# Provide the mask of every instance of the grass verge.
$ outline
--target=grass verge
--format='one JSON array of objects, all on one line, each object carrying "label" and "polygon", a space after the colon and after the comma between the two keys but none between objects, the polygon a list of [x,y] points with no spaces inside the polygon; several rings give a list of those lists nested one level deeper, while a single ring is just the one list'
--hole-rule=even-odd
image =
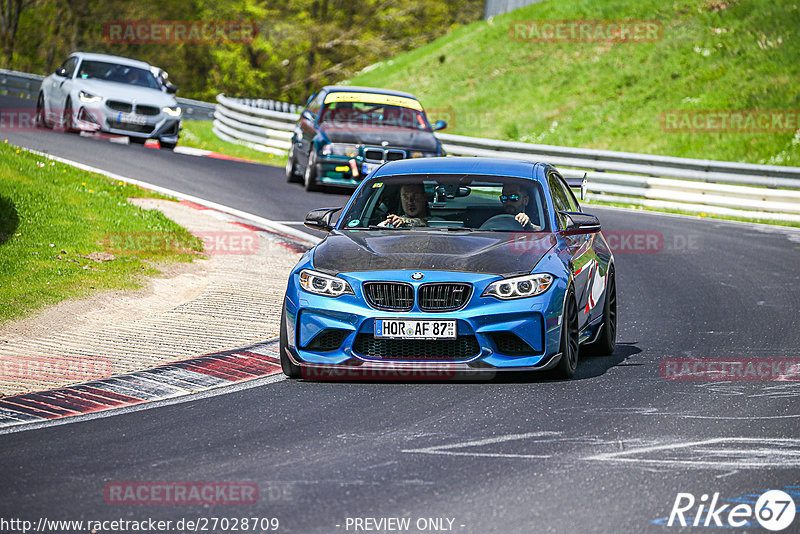
[{"label": "grass verge", "polygon": [[183,124],[180,141],[181,146],[210,150],[229,156],[247,159],[261,163],[276,166],[285,166],[287,160],[285,156],[278,156],[260,151],[247,146],[228,142],[217,137],[212,130],[214,124],[210,121],[186,120]]},{"label": "grass verge", "polygon": [[[410,91],[420,98],[431,119],[448,118],[451,126],[446,132],[505,140],[729,161],[800,166],[800,134],[796,120],[784,121],[780,132],[724,132],[710,124],[711,132],[666,130],[661,120],[675,112],[688,115],[703,110],[784,110],[788,118],[796,118],[800,104],[797,82],[800,76],[800,8],[795,0],[675,0],[667,3],[660,0],[560,0],[534,4],[494,18],[457,29],[427,45],[369,67],[349,83]],[[548,42],[536,42],[517,34],[517,27],[543,27],[544,22],[561,20],[610,22],[624,20],[649,20],[663,28],[654,42],[570,42],[553,38]]]},{"label": "grass verge", "polygon": [[[146,190],[52,161],[6,144],[0,144],[0,277],[0,324],[29,315],[37,310],[69,298],[87,296],[92,290],[113,289],[130,289],[141,287],[144,277],[159,273],[154,264],[191,261],[202,248],[201,241],[158,211],[141,209],[127,202],[130,197],[164,197]],[[151,246],[141,247],[143,237]]]}]

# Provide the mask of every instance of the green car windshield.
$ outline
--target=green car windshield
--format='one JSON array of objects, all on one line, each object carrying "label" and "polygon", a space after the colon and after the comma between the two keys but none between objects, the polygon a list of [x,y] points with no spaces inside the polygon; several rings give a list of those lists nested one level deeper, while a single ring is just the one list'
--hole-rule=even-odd
[{"label": "green car windshield", "polygon": [[487,176],[423,175],[384,176],[371,180],[361,188],[348,211],[342,215],[339,230],[353,230],[404,229],[418,231],[443,230],[528,232],[549,231],[546,202],[540,184],[536,181],[510,177]]},{"label": "green car windshield", "polygon": [[386,128],[390,127],[415,130],[432,131],[424,113],[411,108],[393,105],[355,102],[334,102],[327,105],[322,111],[319,123],[345,127],[371,127]]}]

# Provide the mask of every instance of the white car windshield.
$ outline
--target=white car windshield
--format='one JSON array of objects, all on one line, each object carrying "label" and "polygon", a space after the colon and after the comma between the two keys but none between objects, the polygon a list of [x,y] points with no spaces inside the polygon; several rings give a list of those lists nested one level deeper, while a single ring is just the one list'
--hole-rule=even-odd
[{"label": "white car windshield", "polygon": [[130,66],[98,61],[82,60],[77,76],[79,79],[96,79],[156,89],[160,89],[157,81],[150,71],[145,69]]}]

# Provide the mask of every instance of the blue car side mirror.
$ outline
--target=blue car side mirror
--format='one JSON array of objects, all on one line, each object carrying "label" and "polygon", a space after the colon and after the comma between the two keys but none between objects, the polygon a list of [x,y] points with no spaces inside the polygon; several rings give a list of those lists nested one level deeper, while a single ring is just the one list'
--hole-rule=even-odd
[{"label": "blue car side mirror", "polygon": [[310,211],[306,216],[304,222],[305,226],[311,229],[329,232],[333,227],[331,221],[333,214],[342,209],[341,207],[335,207],[333,208],[320,208]]}]

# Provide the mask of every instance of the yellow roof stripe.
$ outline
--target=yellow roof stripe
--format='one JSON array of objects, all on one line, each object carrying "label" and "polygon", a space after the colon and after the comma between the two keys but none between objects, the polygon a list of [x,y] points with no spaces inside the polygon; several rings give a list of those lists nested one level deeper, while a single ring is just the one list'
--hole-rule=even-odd
[{"label": "yellow roof stripe", "polygon": [[373,93],[353,92],[332,92],[327,95],[324,101],[325,104],[336,102],[357,102],[371,104],[379,104],[399,106],[422,111],[422,106],[417,100],[405,97]]}]

